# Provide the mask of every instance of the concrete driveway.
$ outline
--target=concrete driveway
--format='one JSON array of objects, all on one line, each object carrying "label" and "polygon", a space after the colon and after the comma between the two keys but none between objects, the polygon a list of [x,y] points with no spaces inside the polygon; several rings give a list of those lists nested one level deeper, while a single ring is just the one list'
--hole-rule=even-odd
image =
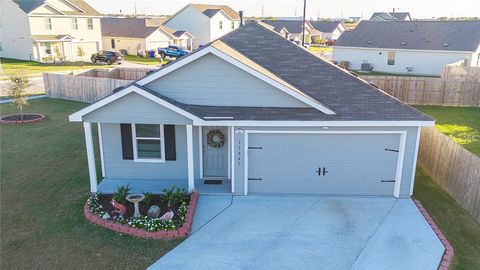
[{"label": "concrete driveway", "polygon": [[410,199],[341,197],[235,196],[211,196],[201,195],[193,226],[193,234],[178,246],[156,262],[148,269],[370,269],[399,269],[420,270],[437,269],[444,251],[444,247],[416,207]]}]

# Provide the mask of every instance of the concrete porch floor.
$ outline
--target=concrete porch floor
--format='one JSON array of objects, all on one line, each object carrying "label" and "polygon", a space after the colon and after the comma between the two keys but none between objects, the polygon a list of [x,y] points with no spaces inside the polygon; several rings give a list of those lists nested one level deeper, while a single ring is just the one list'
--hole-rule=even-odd
[{"label": "concrete porch floor", "polygon": [[[114,193],[119,186],[128,185],[131,189],[130,193],[140,193],[144,192],[161,193],[166,188],[168,189],[174,186],[187,190],[187,180],[183,181],[177,180],[162,180],[140,179],[121,179],[105,178],[97,185],[98,192],[105,194]],[[201,194],[231,194],[231,182],[228,180],[223,180],[222,184],[218,185],[214,184],[204,184],[203,179],[196,179],[194,184],[197,191]]]},{"label": "concrete porch floor", "polygon": [[359,269],[389,269],[432,270],[437,269],[444,251],[444,247],[419,211],[410,199],[380,198],[293,196],[227,196],[201,195],[198,203],[191,234],[186,240],[152,265],[149,269]]}]

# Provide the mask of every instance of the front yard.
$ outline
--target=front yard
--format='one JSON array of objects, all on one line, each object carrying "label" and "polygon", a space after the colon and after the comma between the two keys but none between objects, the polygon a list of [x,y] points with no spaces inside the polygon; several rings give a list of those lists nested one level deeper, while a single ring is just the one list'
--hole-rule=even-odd
[{"label": "front yard", "polygon": [[[0,126],[1,149],[0,174],[1,194],[0,199],[2,232],[1,237],[1,269],[128,269],[144,269],[178,244],[181,240],[162,241],[141,239],[123,235],[92,225],[83,218],[82,208],[88,196],[89,183],[83,129],[79,123],[68,123],[67,115],[87,106],[83,103],[49,99],[33,100],[25,111],[45,114],[49,118],[36,124]],[[480,262],[480,233],[480,225],[470,216],[446,193],[419,169],[416,177],[415,196],[421,201],[455,248],[454,270],[467,269],[478,269]],[[455,120],[455,123],[473,127],[478,131],[478,109],[465,109],[465,114],[455,115],[436,108],[445,114],[444,119]],[[15,108],[9,105],[0,105],[0,111],[2,115],[15,112]],[[421,107],[426,112],[429,107]],[[441,124],[440,117],[434,115]],[[97,165],[98,171],[102,167]]]},{"label": "front yard", "polygon": [[[49,99],[33,100],[25,112],[37,112],[45,114],[49,118],[36,124],[0,126],[1,148],[0,172],[1,194],[0,198],[1,216],[1,269],[144,269],[178,244],[181,240],[162,241],[141,239],[116,233],[90,224],[83,216],[82,207],[88,196],[89,187],[83,128],[79,123],[68,123],[67,115],[87,106],[83,103]],[[0,105],[1,115],[15,113],[15,108],[9,105]]]},{"label": "front yard", "polygon": [[39,74],[44,72],[65,71],[77,70],[81,69],[102,68],[109,68],[110,66],[103,64],[94,64],[89,61],[89,57],[85,57],[85,62],[68,62],[52,64],[45,64],[37,62],[31,61],[26,61],[14,59],[6,58],[0,58],[0,63],[2,66],[2,71],[1,76],[11,76],[19,73],[32,74]]},{"label": "front yard", "polygon": [[[125,55],[123,60],[133,63],[147,65],[156,65],[154,66],[160,65],[159,59],[154,58],[138,57],[140,56],[130,55]],[[165,64],[171,61],[164,59],[163,59],[162,64]]]},{"label": "front yard", "polygon": [[436,121],[436,128],[450,137],[457,143],[461,145],[471,152],[480,157],[480,108],[468,107],[457,107],[435,106],[414,106],[420,111],[433,117]]}]

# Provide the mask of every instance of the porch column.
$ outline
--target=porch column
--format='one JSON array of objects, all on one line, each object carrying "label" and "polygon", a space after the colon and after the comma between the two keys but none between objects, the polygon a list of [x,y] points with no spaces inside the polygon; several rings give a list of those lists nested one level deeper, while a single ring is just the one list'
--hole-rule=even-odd
[{"label": "porch column", "polygon": [[194,190],[194,170],[193,149],[193,130],[192,125],[186,125],[187,145],[187,154],[188,174],[188,191],[191,192]]},{"label": "porch column", "polygon": [[94,149],[93,139],[92,134],[91,123],[89,122],[85,122],[83,123],[84,127],[85,139],[86,143],[87,157],[89,174],[90,182],[90,190],[93,194],[97,192],[97,178],[95,162]]},{"label": "porch column", "polygon": [[198,133],[199,141],[198,139],[199,147],[199,178],[202,179],[203,179],[203,141],[202,126],[198,126],[199,131]]}]

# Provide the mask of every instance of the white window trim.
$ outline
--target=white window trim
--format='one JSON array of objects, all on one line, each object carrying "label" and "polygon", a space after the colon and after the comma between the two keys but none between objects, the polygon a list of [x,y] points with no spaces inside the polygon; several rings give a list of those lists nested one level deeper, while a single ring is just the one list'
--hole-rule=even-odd
[{"label": "white window trim", "polygon": [[71,25],[71,29],[74,30],[79,30],[78,23],[78,19],[76,18],[71,18],[71,23],[70,21]]},{"label": "white window trim", "polygon": [[[87,30],[94,30],[94,23],[92,18],[87,18]],[[91,24],[90,23],[91,21]],[[91,26],[91,29],[90,27]]]},{"label": "white window trim", "polygon": [[45,30],[49,31],[53,30],[53,25],[51,17],[45,17],[44,20],[44,26]]},{"label": "white window trim", "polygon": [[[134,162],[140,162],[161,163],[165,163],[165,151],[164,132],[164,125],[160,123],[160,138],[144,137],[137,137],[136,132],[136,123],[132,123],[132,140],[134,156]],[[138,139],[147,140],[160,140],[160,147],[161,157],[160,159],[156,158],[140,158],[138,157],[138,153],[137,140],[140,140]],[[143,123],[139,123],[137,124],[141,124]]]}]

